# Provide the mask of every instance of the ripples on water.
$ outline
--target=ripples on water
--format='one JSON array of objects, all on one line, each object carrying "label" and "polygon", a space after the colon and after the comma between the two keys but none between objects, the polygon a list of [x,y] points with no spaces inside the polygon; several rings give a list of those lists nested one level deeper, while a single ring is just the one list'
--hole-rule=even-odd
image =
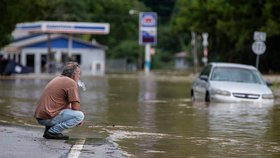
[{"label": "ripples on water", "polygon": [[[104,152],[107,156],[120,157],[230,157],[278,157],[280,152],[280,135],[278,134],[280,130],[280,111],[279,105],[232,104],[218,104],[192,103],[189,97],[190,83],[182,81],[171,82],[167,80],[161,81],[151,77],[147,78],[139,76],[139,78],[103,77],[94,77],[82,78],[86,86],[86,91],[80,90],[82,108],[86,115],[84,126],[68,130],[69,134],[75,138],[86,138],[85,151],[84,156],[95,153],[100,155]],[[0,120],[4,121],[28,124],[36,126],[37,124],[32,117],[33,110],[44,86],[49,80],[22,80],[10,81],[0,81],[1,92],[0,93]]]}]

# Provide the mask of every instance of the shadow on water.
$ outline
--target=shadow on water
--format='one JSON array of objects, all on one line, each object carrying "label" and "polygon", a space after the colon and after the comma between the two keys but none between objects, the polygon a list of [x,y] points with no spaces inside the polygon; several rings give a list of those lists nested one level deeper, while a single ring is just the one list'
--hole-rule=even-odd
[{"label": "shadow on water", "polygon": [[[176,80],[176,82],[168,79],[163,80],[159,80],[153,74],[148,77],[143,76],[127,77],[118,76],[110,77],[87,77],[82,79],[86,86],[86,92],[80,89],[81,105],[86,117],[84,126],[78,128],[74,128],[66,131],[71,138],[67,143],[74,145],[80,140],[84,140],[81,157],[105,156],[111,157],[183,157],[278,157],[280,152],[280,135],[278,134],[280,130],[280,105],[236,104],[227,104],[215,103],[207,104],[200,102],[192,102],[189,96],[190,82]],[[12,122],[32,126],[39,126],[32,117],[35,106],[43,88],[49,80],[1,80],[0,85],[0,122]]]}]

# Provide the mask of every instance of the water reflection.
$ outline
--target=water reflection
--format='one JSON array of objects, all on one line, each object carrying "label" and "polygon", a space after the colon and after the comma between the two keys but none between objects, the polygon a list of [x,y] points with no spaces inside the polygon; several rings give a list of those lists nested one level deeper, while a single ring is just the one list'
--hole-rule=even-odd
[{"label": "water reflection", "polygon": [[[148,76],[143,76],[139,77],[139,87],[140,85],[139,94],[139,127],[145,129],[146,132],[155,132],[157,127],[156,126],[155,122],[156,108],[157,104],[155,104],[155,102],[157,98],[157,85],[153,75],[152,73]],[[156,135],[154,135],[154,138],[149,138],[151,137],[139,139],[137,142],[137,146],[141,146],[143,151],[141,152],[148,152],[152,150],[154,145],[158,143],[157,142]],[[144,153],[142,156],[146,157]]]},{"label": "water reflection", "polygon": [[[204,138],[200,138],[208,146],[208,151],[207,155],[222,155],[226,157],[246,156],[258,156],[262,155],[262,157],[271,155],[271,152],[280,152],[279,144],[277,142],[276,149],[274,145],[272,146],[271,142],[264,139],[267,135],[268,130],[271,126],[271,120],[270,116],[274,109],[274,105],[270,104],[261,104],[239,103],[213,103],[207,104],[199,102],[193,104],[194,108],[200,117],[205,117],[208,119],[206,129],[208,137],[205,137],[206,134],[203,134]],[[203,114],[201,112],[203,107],[206,109],[202,110],[208,112]],[[202,143],[198,141],[197,143]]]},{"label": "water reflection", "polygon": [[157,90],[157,86],[153,75],[152,73],[148,76],[143,76],[139,77],[139,87],[140,85],[139,94],[139,126],[142,128],[147,129],[151,131],[154,131],[155,125],[155,115],[156,107],[155,109],[156,103],[155,105]]},{"label": "water reflection", "polygon": [[210,131],[215,134],[220,136],[223,135],[229,135],[239,137],[245,136],[256,137],[261,137],[266,131],[270,124],[270,119],[267,119],[274,105],[264,104],[252,104],[248,103],[240,104],[234,103],[236,104],[230,103],[232,104],[224,103],[213,103],[209,105],[208,110],[209,115],[208,115]]}]

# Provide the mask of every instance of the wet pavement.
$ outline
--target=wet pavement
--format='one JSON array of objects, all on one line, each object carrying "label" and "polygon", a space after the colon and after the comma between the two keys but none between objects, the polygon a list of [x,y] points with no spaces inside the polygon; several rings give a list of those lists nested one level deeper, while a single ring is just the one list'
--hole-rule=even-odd
[{"label": "wet pavement", "polygon": [[1,155],[0,157],[7,158],[15,158],[19,157],[24,158],[28,157],[29,158],[36,158],[41,157],[39,158],[60,157],[67,157],[69,150],[71,147],[71,145],[63,142],[64,141],[59,141],[49,140],[43,139],[41,135],[42,131],[35,128],[25,127],[21,127],[1,124],[0,129],[0,151]]},{"label": "wet pavement", "polygon": [[43,129],[34,128],[34,127],[16,125],[6,124],[0,123],[0,148],[1,158],[51,158],[57,158],[55,157],[64,158],[71,158],[84,157],[86,158],[91,157],[95,158],[108,157],[124,157],[122,153],[118,151],[117,146],[113,145],[115,144],[105,139],[77,138],[73,138],[73,137],[66,141],[64,140],[52,140],[44,139],[42,136]]},{"label": "wet pavement", "polygon": [[20,157],[19,155],[26,157],[70,157],[147,157],[151,158],[166,157],[259,157],[267,158],[280,156],[280,121],[279,87],[278,83],[272,87],[276,97],[276,103],[272,105],[258,105],[249,103],[235,104],[207,104],[200,102],[192,103],[189,92],[191,84],[189,78],[180,76],[161,76],[153,75],[147,77],[141,75],[113,75],[102,77],[82,77],[87,89],[86,91],[80,90],[82,109],[86,114],[85,123],[82,127],[70,129],[64,132],[70,136],[70,141],[45,140],[42,136],[44,130],[32,117],[35,106],[43,88],[50,78],[26,78],[4,79],[0,80],[0,140],[0,154],[4,153],[4,157]]}]

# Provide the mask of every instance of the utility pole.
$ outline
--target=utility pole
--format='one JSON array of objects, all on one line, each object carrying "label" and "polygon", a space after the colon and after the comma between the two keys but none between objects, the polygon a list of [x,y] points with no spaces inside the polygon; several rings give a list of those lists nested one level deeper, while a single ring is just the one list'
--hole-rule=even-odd
[{"label": "utility pole", "polygon": [[139,44],[145,46],[145,75],[148,76],[150,72],[151,66],[151,45],[155,45],[157,42],[157,13],[153,12],[140,12],[139,15]]}]

